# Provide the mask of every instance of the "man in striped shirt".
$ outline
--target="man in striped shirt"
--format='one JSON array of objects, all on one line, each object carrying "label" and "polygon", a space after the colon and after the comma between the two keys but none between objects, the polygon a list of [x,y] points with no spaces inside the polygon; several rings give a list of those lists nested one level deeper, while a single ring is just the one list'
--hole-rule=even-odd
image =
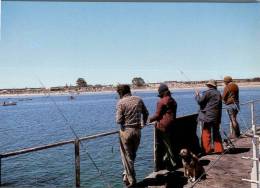
[{"label": "man in striped shirt", "polygon": [[123,181],[129,186],[133,186],[136,182],[134,166],[134,162],[136,157],[137,150],[140,143],[141,133],[141,125],[146,124],[149,113],[144,103],[141,98],[136,96],[132,96],[129,85],[117,85],[117,92],[120,98],[117,104],[116,111],[116,123],[121,125],[120,134],[120,149],[122,158],[122,162],[124,167],[123,177]]}]

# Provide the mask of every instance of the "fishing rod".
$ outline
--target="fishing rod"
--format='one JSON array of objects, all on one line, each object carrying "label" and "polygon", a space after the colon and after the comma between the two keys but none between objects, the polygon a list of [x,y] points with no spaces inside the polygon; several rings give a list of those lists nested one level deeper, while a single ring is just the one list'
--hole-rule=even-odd
[{"label": "fishing rod", "polygon": [[[191,84],[192,82],[192,80],[184,73],[185,72],[180,69],[179,70],[180,74],[184,76],[186,80],[188,80]],[[192,87],[195,91],[196,93],[198,91],[197,87],[193,86]]]},{"label": "fishing rod", "polygon": [[[73,134],[78,141],[79,139],[79,137],[74,129],[70,124],[69,121],[64,114],[60,108],[57,104],[55,100],[53,99],[45,86],[42,81],[38,78],[38,80],[41,85],[47,93],[48,98],[51,100],[58,111],[59,113],[65,121],[65,125],[69,126],[70,129]],[[102,170],[98,167],[94,160],[91,156],[87,151],[87,148],[85,148],[82,142],[79,142],[82,147],[85,150],[83,150],[87,155],[93,165],[99,174],[100,175],[96,177],[102,176],[101,177],[103,178],[104,182],[105,183],[106,183],[108,188],[112,188],[111,184],[106,179],[103,174]]]},{"label": "fishing rod", "polygon": [[[232,142],[228,136],[227,135],[227,134],[221,126],[221,131],[222,131],[227,140],[227,144],[228,143],[233,147],[234,146]],[[190,78],[183,72],[185,71],[179,70],[182,75],[190,82],[192,82]],[[199,90],[198,92],[197,88],[193,87],[195,91],[196,94],[199,95]]]}]

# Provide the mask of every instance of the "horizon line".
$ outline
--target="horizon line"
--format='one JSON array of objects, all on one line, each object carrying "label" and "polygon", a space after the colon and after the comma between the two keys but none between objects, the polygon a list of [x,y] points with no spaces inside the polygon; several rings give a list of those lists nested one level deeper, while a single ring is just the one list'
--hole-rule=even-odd
[{"label": "horizon line", "polygon": [[[154,82],[145,82],[145,85],[150,84],[171,83],[175,82],[180,83],[185,83],[202,84],[199,82],[206,82],[210,79],[205,79],[203,80],[184,80],[186,81],[180,80],[169,80]],[[253,82],[259,82],[260,80],[260,75],[259,77],[247,78],[233,78],[234,83],[235,82],[237,81],[248,82],[246,81]],[[119,82],[116,84],[87,84],[87,87],[92,87],[99,86],[103,87],[110,86],[114,87],[116,85],[121,84],[134,85],[131,83],[119,83]],[[4,90],[21,89],[36,89],[45,88],[43,87],[28,87],[24,86],[26,87],[22,87],[4,88],[0,88],[0,90]],[[69,87],[67,88],[74,87],[79,87],[76,85],[72,85],[65,84],[65,85],[61,86],[63,85],[52,86],[48,87],[49,89],[54,88],[62,88]],[[213,79],[218,82],[223,82],[223,79]],[[255,79],[257,80],[254,80]]]}]

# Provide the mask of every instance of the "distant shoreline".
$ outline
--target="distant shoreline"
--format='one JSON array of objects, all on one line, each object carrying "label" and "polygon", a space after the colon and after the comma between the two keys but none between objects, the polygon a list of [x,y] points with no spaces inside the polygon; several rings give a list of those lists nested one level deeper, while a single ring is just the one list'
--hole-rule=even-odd
[{"label": "distant shoreline", "polygon": [[[76,91],[64,92],[52,92],[32,93],[24,93],[4,94],[0,94],[0,98],[29,98],[34,97],[51,95],[52,96],[70,96],[85,95],[98,94],[113,93],[117,92],[114,90],[105,91],[107,90],[101,90],[103,91],[87,91],[79,92],[77,93]],[[185,86],[187,87],[169,87],[172,91],[191,90],[192,90],[195,88],[199,89],[197,90],[202,90],[206,88],[207,87],[203,84],[196,85],[192,84],[188,85]],[[260,88],[260,82],[256,82],[252,83],[238,83],[238,86],[241,88]],[[134,93],[135,92],[157,92],[157,88],[153,87],[148,87],[144,88],[133,88],[130,90]],[[223,89],[224,85],[222,85],[217,88],[219,89]]]}]

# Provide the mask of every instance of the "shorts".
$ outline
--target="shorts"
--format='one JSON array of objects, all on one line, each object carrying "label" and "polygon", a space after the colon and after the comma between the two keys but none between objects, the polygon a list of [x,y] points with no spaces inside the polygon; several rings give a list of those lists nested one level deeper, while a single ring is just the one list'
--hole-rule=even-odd
[{"label": "shorts", "polygon": [[240,111],[240,107],[238,103],[232,103],[234,104],[230,104],[226,106],[227,111],[229,115],[238,115],[236,114]]}]

